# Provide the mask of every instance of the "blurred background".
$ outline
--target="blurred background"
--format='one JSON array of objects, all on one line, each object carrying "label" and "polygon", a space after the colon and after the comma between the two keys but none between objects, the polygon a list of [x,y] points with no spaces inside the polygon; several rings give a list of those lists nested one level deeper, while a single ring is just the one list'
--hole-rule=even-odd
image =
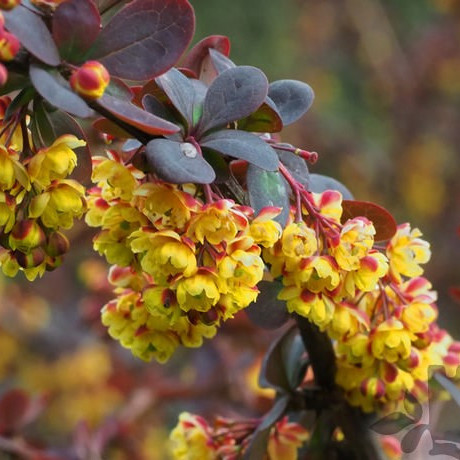
[{"label": "blurred background", "polygon": [[[196,41],[210,34],[228,35],[232,43],[231,58],[238,64],[255,65],[265,71],[270,80],[290,78],[307,81],[316,92],[315,102],[307,115],[284,132],[282,140],[319,153],[319,162],[310,168],[313,172],[330,175],[345,183],[357,199],[373,201],[386,207],[400,223],[407,221],[419,228],[432,245],[432,259],[425,272],[439,293],[440,324],[460,338],[460,319],[456,285],[460,286],[460,181],[456,180],[460,172],[460,3],[456,0],[420,0],[411,3],[398,0],[232,0],[192,0],[197,16]],[[99,320],[99,308],[111,298],[104,261],[90,251],[92,234],[81,224],[70,232],[73,249],[62,267],[34,283],[0,280],[0,450],[21,448],[5,445],[3,437],[20,431],[33,449],[51,448],[57,456],[66,454],[70,445],[83,456],[103,450],[105,459],[167,459],[162,448],[179,412],[186,410],[204,415],[222,414],[239,418],[265,412],[273,395],[256,388],[257,371],[264,351],[280,332],[264,332],[249,323],[244,314],[226,324],[217,337],[198,350],[179,351],[167,365],[142,363],[108,337]],[[11,457],[0,453],[0,459]]]}]

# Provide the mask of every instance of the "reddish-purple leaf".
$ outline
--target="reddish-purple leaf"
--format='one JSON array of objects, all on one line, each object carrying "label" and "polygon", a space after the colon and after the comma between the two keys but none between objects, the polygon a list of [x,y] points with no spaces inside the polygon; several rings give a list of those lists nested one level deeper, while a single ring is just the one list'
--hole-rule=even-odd
[{"label": "reddish-purple leaf", "polygon": [[209,55],[212,63],[217,73],[219,74],[226,70],[230,68],[236,67],[235,63],[226,56],[229,56],[224,54],[214,49],[209,49]]},{"label": "reddish-purple leaf", "polygon": [[118,78],[111,77],[110,82],[108,86],[105,91],[105,93],[115,97],[129,101],[132,101],[134,94],[131,88],[122,80]]},{"label": "reddish-purple leaf", "polygon": [[55,66],[59,65],[60,61],[58,50],[47,27],[39,15],[38,15],[21,5],[9,11],[3,11],[6,28],[18,38],[23,46],[33,55],[42,62],[51,66]]},{"label": "reddish-purple leaf", "polygon": [[174,65],[189,44],[194,32],[194,12],[188,0],[134,0],[117,13],[100,33],[87,57],[98,60],[107,67],[111,75],[133,80],[145,80],[161,74]]},{"label": "reddish-purple leaf", "polygon": [[119,138],[126,139],[131,138],[132,136],[116,124],[105,118],[99,118],[93,122],[93,127],[100,132],[106,134]]},{"label": "reddish-purple leaf", "polygon": [[148,112],[140,108],[125,100],[121,99],[106,94],[98,99],[97,103],[113,115],[117,116],[121,120],[130,125],[135,127],[144,132],[153,135],[165,135],[172,134],[179,131],[179,127]]},{"label": "reddish-purple leaf", "polygon": [[383,241],[391,239],[396,232],[397,228],[396,222],[392,215],[384,208],[371,202],[351,200],[344,200],[342,203],[343,210],[342,219],[342,223],[351,218],[362,216],[367,218],[373,222],[376,232],[374,239],[376,241]]},{"label": "reddish-purple leaf", "polygon": [[101,21],[98,9],[92,0],[68,0],[59,5],[54,13],[52,23],[52,31],[53,37],[59,49],[60,54],[63,58],[72,62],[79,62],[83,59],[84,54],[91,46],[96,39],[100,31]]},{"label": "reddish-purple leaf", "polygon": [[262,71],[254,67],[248,66],[240,66],[226,70],[220,74],[213,82],[208,90],[204,101],[202,118],[201,118],[199,131],[202,133],[218,126],[224,126],[229,123],[247,117],[257,110],[262,104],[267,96],[268,86],[268,82],[266,77]]},{"label": "reddish-purple leaf", "polygon": [[226,36],[214,35],[205,38],[193,46],[193,47],[187,54],[182,63],[183,66],[188,68],[194,72],[197,77],[201,75],[203,60],[209,56],[209,50],[214,49],[226,56],[228,56],[230,51],[230,41]]},{"label": "reddish-purple leaf", "polygon": [[342,195],[343,199],[349,200],[353,200],[353,196],[346,186],[334,178],[320,174],[316,174],[312,173],[309,177],[308,189],[313,192],[317,193],[321,193],[327,190],[334,190],[339,191]]},{"label": "reddish-purple leaf", "polygon": [[93,112],[83,99],[73,92],[70,88],[66,80],[59,75],[56,71],[47,69],[38,65],[30,65],[30,77],[33,84],[38,93],[52,105],[73,115],[83,118],[91,117]]},{"label": "reddish-purple leaf", "polygon": [[21,428],[25,419],[30,406],[30,399],[25,391],[18,389],[12,389],[5,393],[0,400],[0,433],[6,433],[10,434],[15,432]]}]

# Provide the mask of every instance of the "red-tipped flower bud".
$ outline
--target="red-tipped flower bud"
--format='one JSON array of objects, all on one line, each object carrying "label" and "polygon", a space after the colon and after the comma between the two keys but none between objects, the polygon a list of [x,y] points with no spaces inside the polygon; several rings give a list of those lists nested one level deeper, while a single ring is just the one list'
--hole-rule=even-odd
[{"label": "red-tipped flower bud", "polygon": [[60,256],[68,252],[70,245],[69,241],[65,235],[60,232],[54,232],[49,235],[46,247],[46,252],[49,256],[54,257]]},{"label": "red-tipped flower bud", "polygon": [[0,31],[0,61],[10,61],[14,59],[20,48],[20,43],[18,39],[12,34],[4,30]]},{"label": "red-tipped flower bud", "polygon": [[0,9],[3,10],[10,10],[14,8],[20,4],[21,0],[0,0]]},{"label": "red-tipped flower bud", "polygon": [[27,252],[36,247],[43,245],[46,241],[44,232],[35,219],[25,219],[17,222],[14,226],[9,237],[9,244],[12,249]]},{"label": "red-tipped flower bud", "polygon": [[38,248],[33,249],[30,253],[24,253],[20,251],[15,251],[14,254],[17,261],[19,265],[23,268],[33,268],[38,266],[42,264],[45,259],[45,253],[42,248]]},{"label": "red-tipped flower bud", "polygon": [[6,68],[3,64],[0,63],[0,87],[4,86],[6,83],[8,79],[8,72]]},{"label": "red-tipped flower bud", "polygon": [[84,97],[92,99],[96,99],[102,96],[110,81],[110,75],[104,66],[100,63],[96,61],[87,61],[73,73],[70,79],[70,85],[75,92]]}]

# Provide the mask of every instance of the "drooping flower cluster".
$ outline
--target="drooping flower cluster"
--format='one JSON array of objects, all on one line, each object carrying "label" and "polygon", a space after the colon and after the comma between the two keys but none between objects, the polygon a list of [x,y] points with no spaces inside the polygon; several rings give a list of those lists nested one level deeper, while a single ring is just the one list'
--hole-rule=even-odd
[{"label": "drooping flower cluster", "polygon": [[197,187],[191,186],[177,186],[157,180],[147,182],[144,175],[131,166],[125,166],[117,154],[111,151],[110,158],[94,157],[93,181],[98,185],[89,191],[86,221],[90,226],[101,227],[101,232],[94,238],[94,248],[113,265],[110,276],[117,297],[103,308],[102,321],[109,329],[109,333],[137,356],[146,360],[166,361],[178,346],[196,347],[201,345],[204,337],[213,337],[220,322],[228,319],[255,300],[258,293],[257,284],[263,278],[264,266],[261,256],[261,246],[271,247],[281,235],[281,227],[271,219],[280,211],[271,208],[264,210],[255,219],[251,208],[237,205],[231,200],[218,198],[205,203],[199,199]]},{"label": "drooping flower cluster", "polygon": [[[218,417],[214,426],[209,425],[203,417],[185,412],[180,414],[178,423],[171,433],[170,437],[171,443],[171,452],[175,460],[215,460],[219,459],[226,460],[235,460],[243,455],[251,439],[251,435],[257,427],[258,421],[251,420],[245,421],[235,421]],[[267,448],[267,460],[296,460],[298,456],[298,450],[309,438],[309,432],[298,423],[289,422],[288,417],[284,417],[271,428]]]},{"label": "drooping flower cluster", "polygon": [[86,209],[83,186],[68,177],[76,166],[77,158],[73,149],[85,145],[84,141],[78,140],[74,135],[64,135],[55,140],[51,146],[37,150],[31,145],[31,139],[26,139],[28,154],[23,153],[23,139],[21,128],[9,119],[6,123],[3,119],[6,109],[11,101],[7,96],[0,99],[2,111],[0,125],[3,133],[0,139],[0,263],[3,273],[8,276],[15,276],[19,270],[23,271],[26,277],[31,280],[60,265],[63,254],[67,252],[69,245],[67,238],[60,232],[61,228],[67,229],[72,227],[74,218],[80,217]]},{"label": "drooping flower cluster", "polygon": [[460,361],[460,345],[436,325],[437,314],[436,297],[428,280],[420,276],[424,272],[420,265],[426,263],[430,256],[429,244],[419,238],[421,234],[418,229],[411,230],[409,224],[402,224],[383,251],[375,249],[374,236],[376,232],[373,223],[364,217],[356,217],[341,223],[342,199],[340,192],[326,191],[321,194],[304,194],[304,200],[295,220],[294,211],[279,241],[271,248],[263,250],[264,260],[270,265],[273,277],[281,277],[284,286],[277,297],[286,301],[288,310],[307,318],[334,339],[338,370],[335,381],[345,389],[349,402],[368,411],[389,407],[402,401],[406,392],[411,392],[419,397],[426,397],[428,389],[427,384],[434,366],[443,366],[447,376],[454,376]]}]

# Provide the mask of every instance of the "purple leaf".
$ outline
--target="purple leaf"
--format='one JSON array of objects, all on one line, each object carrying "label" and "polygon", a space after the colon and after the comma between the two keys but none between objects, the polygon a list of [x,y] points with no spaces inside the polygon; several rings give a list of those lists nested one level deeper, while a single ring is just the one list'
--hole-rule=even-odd
[{"label": "purple leaf", "polygon": [[91,46],[100,32],[101,20],[97,7],[92,0],[68,0],[59,5],[54,13],[52,21],[52,34],[60,53],[63,58],[72,62],[80,62],[84,54]]},{"label": "purple leaf", "polygon": [[81,98],[71,90],[66,80],[60,76],[60,74],[53,70],[46,69],[40,66],[31,64],[30,69],[30,77],[33,84],[38,93],[52,105],[73,115],[83,118],[87,118],[92,116],[93,112],[83,99]]},{"label": "purple leaf", "polygon": [[312,173],[309,177],[309,190],[316,193],[321,193],[327,190],[334,190],[339,191],[342,195],[344,199],[350,200],[354,199],[352,194],[344,184],[333,178],[328,176],[317,174]]},{"label": "purple leaf", "polygon": [[87,57],[98,60],[106,66],[111,75],[133,80],[146,80],[161,74],[174,65],[189,44],[194,32],[194,15],[192,7],[187,0],[134,0],[117,13],[100,33]]},{"label": "purple leaf", "polygon": [[266,329],[277,329],[286,323],[289,319],[289,314],[286,307],[286,303],[277,299],[277,295],[282,287],[281,283],[276,281],[262,281],[257,285],[260,291],[256,301],[251,304],[244,310],[251,322],[260,327]]},{"label": "purple leaf", "polygon": [[225,71],[218,76],[209,88],[204,101],[203,114],[200,124],[200,132],[202,133],[216,127],[224,126],[231,122],[247,117],[257,110],[262,104],[267,96],[268,86],[268,82],[266,77],[263,72],[254,67],[248,66],[239,66]]},{"label": "purple leaf", "polygon": [[268,95],[273,100],[277,107],[282,119],[284,126],[294,122],[304,115],[313,103],[314,95],[312,88],[308,84],[295,80],[279,80],[270,84]]},{"label": "purple leaf", "polygon": [[152,114],[168,121],[175,122],[175,117],[173,111],[164,105],[158,98],[151,94],[145,94],[142,99],[142,105],[144,109],[148,112]]},{"label": "purple leaf", "polygon": [[40,16],[21,5],[9,11],[3,11],[6,28],[18,38],[21,43],[31,54],[44,63],[51,66],[55,66],[59,65],[60,61],[58,50],[48,29]]},{"label": "purple leaf", "polygon": [[421,424],[416,426],[407,432],[401,441],[401,450],[405,453],[412,453],[417,447],[424,432],[430,429],[429,424]]},{"label": "purple leaf", "polygon": [[226,56],[228,55],[223,54],[215,49],[209,48],[209,55],[212,63],[218,75],[219,74],[230,68],[236,67],[233,61]]},{"label": "purple leaf", "polygon": [[232,157],[245,160],[265,170],[274,171],[278,169],[279,160],[274,150],[264,141],[255,135],[243,131],[226,129],[214,133],[204,137],[200,141],[201,146]]},{"label": "purple leaf", "polygon": [[160,87],[166,94],[176,109],[177,109],[189,126],[192,126],[193,118],[194,89],[192,84],[189,79],[178,70],[172,67],[170,70],[156,79],[157,82]]},{"label": "purple leaf", "polygon": [[177,142],[165,139],[154,139],[147,144],[146,149],[146,156],[149,166],[163,179],[169,182],[179,184],[189,182],[207,184],[213,182],[215,178],[215,173],[213,169],[197,151],[192,144],[183,142]]},{"label": "purple leaf", "polygon": [[146,133],[153,135],[163,135],[172,134],[179,131],[179,127],[140,108],[125,100],[106,94],[96,101],[100,106],[126,123]]},{"label": "purple leaf", "polygon": [[263,207],[269,206],[282,207],[282,211],[275,219],[284,227],[287,221],[289,214],[290,205],[289,196],[286,183],[282,177],[278,172],[265,171],[253,165],[249,165],[247,172],[247,185],[250,204],[257,214]]}]

